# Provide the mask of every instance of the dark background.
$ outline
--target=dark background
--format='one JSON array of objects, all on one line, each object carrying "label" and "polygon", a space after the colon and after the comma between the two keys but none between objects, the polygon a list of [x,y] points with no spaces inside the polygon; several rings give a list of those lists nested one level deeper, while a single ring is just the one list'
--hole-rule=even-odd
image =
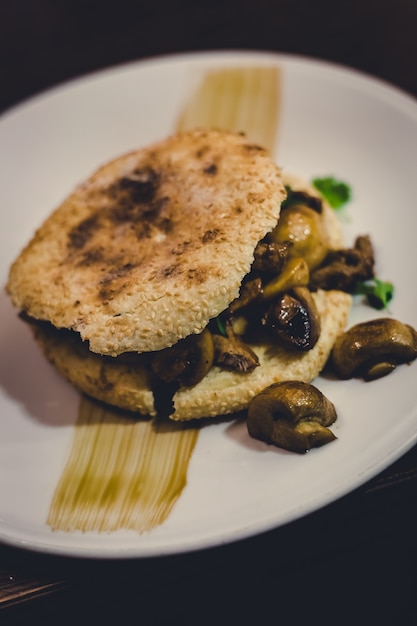
[{"label": "dark background", "polygon": [[313,56],[349,65],[384,78],[413,93],[417,93],[416,50],[417,2],[413,0],[255,0],[122,0],[115,1],[83,0],[0,0],[0,109],[9,106],[19,100],[59,82],[106,66],[151,56],[182,51],[222,48],[240,48],[261,49]]},{"label": "dark background", "polygon": [[[416,624],[417,554],[417,448],[360,489],[329,506],[290,525],[255,538],[203,552],[151,560],[99,562],[60,558],[0,546],[0,624],[55,623],[129,623],[159,626],[169,624],[304,624],[308,622],[330,624]],[[329,60],[378,76],[417,97],[417,0],[256,0],[233,0],[211,1],[169,0],[101,2],[94,0],[0,0],[0,111],[58,83],[104,67],[161,54],[208,49],[258,49],[299,54]]]}]

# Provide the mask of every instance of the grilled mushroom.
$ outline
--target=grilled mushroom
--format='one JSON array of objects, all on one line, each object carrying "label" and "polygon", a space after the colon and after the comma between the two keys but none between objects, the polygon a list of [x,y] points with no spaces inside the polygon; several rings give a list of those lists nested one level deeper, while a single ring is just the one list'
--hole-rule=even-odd
[{"label": "grilled mushroom", "polygon": [[214,358],[214,347],[212,335],[207,328],[203,332],[197,335],[191,335],[171,347],[155,353],[152,360],[151,365],[154,372],[158,377],[167,383],[178,381],[186,387],[190,387],[195,385],[202,380],[212,366]]},{"label": "grilled mushroom", "polygon": [[219,335],[213,335],[213,339],[215,348],[215,352],[214,363],[224,368],[234,370],[238,372],[245,373],[253,371],[259,364],[259,359],[253,350],[245,343],[235,336],[230,334],[226,337]]},{"label": "grilled mushroom", "polygon": [[335,407],[320,390],[310,384],[298,381],[289,381],[272,384],[252,399],[248,409],[247,426],[249,434],[253,437],[267,443],[299,453],[304,453],[314,447],[322,446],[336,439],[332,431],[328,428],[337,418]]},{"label": "grilled mushroom", "polygon": [[288,260],[280,274],[268,282],[263,289],[262,298],[264,301],[275,297],[279,294],[297,286],[307,286],[309,282],[309,270],[307,262],[302,257],[295,257]]},{"label": "grilled mushroom", "polygon": [[239,296],[234,300],[230,304],[227,311],[229,315],[234,314],[242,309],[255,302],[262,294],[262,281],[260,277],[255,275],[249,274],[247,279],[242,282]]},{"label": "grilled mushroom", "polygon": [[301,204],[292,206],[282,212],[277,225],[270,234],[271,240],[278,243],[282,243],[288,241],[292,243],[288,251],[289,257],[303,257],[307,262],[310,269],[317,267],[325,258],[329,249],[328,235],[322,215],[309,207]]},{"label": "grilled mushroom", "polygon": [[254,253],[254,261],[251,269],[267,273],[277,274],[281,271],[288,257],[288,248],[292,245],[288,242],[280,243],[269,242],[264,240],[257,244]]},{"label": "grilled mushroom", "polygon": [[321,326],[319,313],[311,293],[307,287],[295,287],[287,293],[283,294],[267,311],[262,320],[262,324],[286,346],[305,351],[312,349],[316,343],[320,335]]},{"label": "grilled mushroom", "polygon": [[354,292],[356,286],[359,281],[365,281],[374,277],[374,252],[370,237],[367,235],[357,237],[353,248],[349,248],[330,251],[321,265],[314,270],[311,275],[310,288],[315,289],[339,289],[350,293]]},{"label": "grilled mushroom", "polygon": [[390,318],[380,318],[357,324],[339,336],[334,345],[331,356],[331,361],[337,375],[342,379],[348,379],[354,377],[362,378],[367,381],[374,380],[390,373],[397,365],[410,362],[417,358],[417,332],[413,327]]}]

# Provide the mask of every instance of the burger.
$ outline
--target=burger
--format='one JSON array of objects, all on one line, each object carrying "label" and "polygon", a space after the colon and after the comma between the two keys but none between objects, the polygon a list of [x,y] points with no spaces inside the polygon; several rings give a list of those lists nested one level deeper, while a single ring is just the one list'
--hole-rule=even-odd
[{"label": "burger", "polygon": [[284,174],[265,149],[248,140],[244,134],[204,128],[175,134],[152,145],[121,156],[99,168],[47,218],[11,266],[6,289],[25,322],[29,323],[46,357],[80,392],[113,406],[147,416],[163,415],[179,421],[233,414],[247,408],[251,399],[272,383],[288,380],[311,381],[322,371],[336,339],[346,325],[352,297],[342,289],[313,284],[312,276],[331,250],[339,250],[343,244],[339,221],[317,190],[298,178]]}]

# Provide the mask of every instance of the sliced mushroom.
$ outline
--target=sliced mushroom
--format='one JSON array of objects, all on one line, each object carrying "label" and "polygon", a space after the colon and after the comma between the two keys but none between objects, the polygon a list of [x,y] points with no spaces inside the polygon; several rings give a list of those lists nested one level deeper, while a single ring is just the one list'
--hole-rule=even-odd
[{"label": "sliced mushroom", "polygon": [[213,335],[215,350],[214,363],[224,368],[234,370],[243,373],[248,373],[254,370],[259,364],[259,359],[253,350],[246,344],[235,336],[230,336],[226,337],[219,335]]},{"label": "sliced mushroom", "polygon": [[263,287],[262,300],[268,300],[275,297],[281,293],[289,290],[297,286],[307,286],[309,282],[309,270],[307,262],[302,257],[296,257],[288,260],[280,274],[271,280]]},{"label": "sliced mushroom", "polygon": [[237,314],[239,315],[229,317],[229,323],[233,334],[242,337],[247,334],[250,326],[250,320],[246,316],[242,314]]},{"label": "sliced mushroom", "polygon": [[329,252],[323,263],[312,272],[310,282],[310,288],[315,290],[320,288],[328,290],[333,289],[337,289],[351,293],[353,293],[358,282],[371,279],[374,275],[374,253],[372,244],[369,236],[360,236],[356,240],[353,248],[342,249]]},{"label": "sliced mushroom", "polygon": [[233,314],[255,302],[262,294],[262,281],[260,277],[255,275],[249,274],[249,278],[242,283],[239,296],[234,300],[231,303],[228,308],[228,313]]},{"label": "sliced mushroom", "polygon": [[254,251],[254,261],[251,269],[267,273],[276,274],[280,273],[288,257],[288,248],[292,245],[288,242],[281,243],[269,242],[264,240],[259,242]]},{"label": "sliced mushroom", "polygon": [[370,321],[357,324],[338,337],[332,350],[331,359],[334,369],[339,378],[344,379],[355,377],[362,378],[367,381],[374,380],[390,373],[397,365],[410,362],[417,358],[417,332],[413,327],[390,318],[379,318]]},{"label": "sliced mushroom", "polygon": [[214,358],[214,347],[212,335],[207,328],[203,332],[197,335],[193,335],[181,340],[176,344],[170,347],[155,353],[152,359],[151,364],[154,373],[161,379],[167,383],[178,381],[186,387],[190,387],[195,385],[202,380],[212,366]]},{"label": "sliced mushroom", "polygon": [[281,213],[278,223],[269,236],[271,240],[278,243],[282,243],[288,241],[292,244],[288,251],[289,257],[301,257],[305,259],[311,269],[320,265],[325,258],[329,250],[329,239],[325,224],[322,215],[311,208],[301,204],[292,206]]},{"label": "sliced mushroom", "polygon": [[299,453],[304,453],[314,447],[322,446],[336,439],[332,431],[328,428],[337,418],[335,407],[320,390],[311,384],[298,381],[289,381],[273,384],[265,389],[251,400],[248,410],[247,425],[249,434],[253,437],[267,443]]},{"label": "sliced mushroom", "polygon": [[308,288],[304,287],[297,287],[284,294],[268,309],[262,320],[263,325],[286,346],[305,351],[312,349],[317,342],[320,335],[321,326],[319,313],[313,298]]}]

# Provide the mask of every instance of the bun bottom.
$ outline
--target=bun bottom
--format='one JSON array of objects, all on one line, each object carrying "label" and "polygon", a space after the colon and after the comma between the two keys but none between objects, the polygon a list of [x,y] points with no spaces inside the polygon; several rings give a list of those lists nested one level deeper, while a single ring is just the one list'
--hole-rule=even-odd
[{"label": "bun bottom", "polygon": [[[336,339],[346,326],[351,305],[351,296],[340,291],[319,291],[313,295],[321,318],[321,332],[318,342],[312,350],[303,353],[292,351],[276,345],[250,345],[258,356],[260,364],[253,372],[244,374],[213,367],[202,381],[192,388],[180,388],[174,396],[174,413],[170,416],[172,420],[179,421],[214,417],[236,413],[246,409],[251,399],[263,389],[273,383],[288,380],[311,382],[324,368]],[[87,343],[83,343],[76,332],[55,329],[52,325],[34,323],[33,328],[35,337],[46,357],[66,379],[70,381],[79,391],[110,405],[146,416],[155,416],[156,412],[148,354],[116,357],[101,356],[90,351]]]}]

